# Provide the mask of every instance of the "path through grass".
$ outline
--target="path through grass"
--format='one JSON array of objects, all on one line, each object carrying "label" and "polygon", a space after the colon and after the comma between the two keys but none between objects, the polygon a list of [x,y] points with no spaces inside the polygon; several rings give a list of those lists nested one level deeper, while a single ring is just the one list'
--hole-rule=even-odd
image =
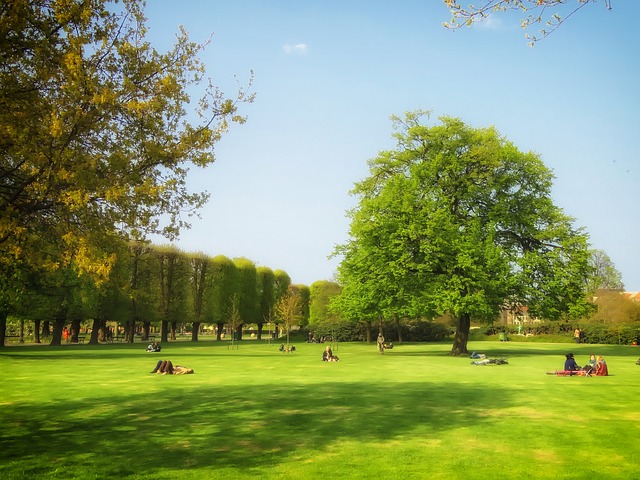
[{"label": "path through grass", "polygon": [[[276,346],[247,340],[236,351],[210,341],[193,344],[186,342],[165,345],[162,354],[145,353],[143,344],[130,345],[9,347],[0,352],[0,478],[165,479],[265,479],[370,478],[421,479],[638,478],[640,408],[638,404],[640,366],[635,365],[640,349],[626,346],[570,346],[581,364],[592,351],[606,356],[612,376],[604,378],[556,378],[544,372],[561,368],[568,345],[479,342],[469,348],[509,359],[509,366],[472,366],[469,358],[448,357],[449,344],[401,344],[381,357],[372,344],[339,344],[340,363],[321,363],[322,345],[296,344],[296,354],[282,354]],[[148,374],[159,357],[194,368],[196,375],[166,376]]]}]

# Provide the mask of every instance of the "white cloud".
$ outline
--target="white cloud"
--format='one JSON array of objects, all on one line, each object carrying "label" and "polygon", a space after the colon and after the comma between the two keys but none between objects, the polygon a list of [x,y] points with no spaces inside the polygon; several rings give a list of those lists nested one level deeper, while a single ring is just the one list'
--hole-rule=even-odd
[{"label": "white cloud", "polygon": [[481,29],[496,30],[500,28],[502,23],[500,19],[494,16],[490,16],[474,24],[476,26]]},{"label": "white cloud", "polygon": [[303,43],[299,43],[294,45],[286,44],[283,46],[283,50],[285,54],[306,55],[308,50],[308,46],[307,45]]}]

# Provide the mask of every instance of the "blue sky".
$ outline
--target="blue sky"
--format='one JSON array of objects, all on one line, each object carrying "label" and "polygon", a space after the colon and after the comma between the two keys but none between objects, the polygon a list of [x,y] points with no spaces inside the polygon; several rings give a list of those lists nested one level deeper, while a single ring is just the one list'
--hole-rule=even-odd
[{"label": "blue sky", "polygon": [[339,259],[328,259],[335,245],[346,241],[349,223],[344,213],[356,203],[349,193],[354,183],[367,175],[366,161],[392,146],[390,115],[418,109],[432,110],[434,116],[455,116],[475,127],[493,126],[523,151],[535,151],[556,175],[553,200],[589,232],[592,247],[606,251],[621,273],[627,291],[640,291],[640,229],[638,218],[640,171],[640,67],[637,58],[639,39],[635,23],[640,16],[640,1],[614,1],[610,12],[602,4],[588,5],[546,39],[529,48],[516,13],[496,16],[484,24],[451,32],[441,25],[451,17],[442,1],[278,0],[151,0],[146,10],[150,41],[161,51],[172,42],[181,24],[195,41],[204,41],[213,33],[212,42],[201,56],[214,83],[233,96],[236,76],[243,83],[254,70],[255,102],[240,109],[248,118],[246,125],[234,126],[216,147],[217,163],[190,176],[190,188],[209,191],[212,198],[176,244],[185,251],[249,258],[259,265],[285,270],[294,282],[309,285],[317,280],[332,279]]}]

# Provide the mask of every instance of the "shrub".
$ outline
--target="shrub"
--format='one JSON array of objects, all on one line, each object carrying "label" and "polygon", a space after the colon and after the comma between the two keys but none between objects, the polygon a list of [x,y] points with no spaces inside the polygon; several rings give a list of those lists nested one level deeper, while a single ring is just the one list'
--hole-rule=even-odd
[{"label": "shrub", "polygon": [[439,323],[417,320],[414,320],[403,323],[401,326],[403,336],[403,340],[413,342],[435,342],[447,339],[452,333],[451,328],[445,325]]},{"label": "shrub", "polygon": [[316,323],[308,327],[308,329],[313,331],[316,338],[324,337],[327,338],[332,338],[336,341],[342,342],[357,341],[360,339],[360,329],[358,325],[352,322],[344,321],[334,321],[330,322],[324,322]]},{"label": "shrub", "polygon": [[584,334],[583,343],[615,344],[633,344],[633,342],[640,342],[640,326],[632,324],[615,325],[615,324],[586,324],[580,326]]}]

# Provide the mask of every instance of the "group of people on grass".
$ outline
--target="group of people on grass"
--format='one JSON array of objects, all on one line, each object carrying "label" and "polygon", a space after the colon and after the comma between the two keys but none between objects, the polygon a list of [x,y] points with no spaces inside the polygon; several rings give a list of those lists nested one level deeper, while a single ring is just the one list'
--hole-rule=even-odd
[{"label": "group of people on grass", "polygon": [[566,359],[564,365],[564,369],[553,372],[546,372],[549,374],[553,374],[563,376],[571,375],[588,376],[608,376],[609,373],[607,364],[603,357],[600,355],[591,354],[588,363],[584,366],[580,366],[575,359],[573,353],[568,353],[565,355]]},{"label": "group of people on grass", "polygon": [[490,359],[484,354],[473,351],[470,358],[475,359],[470,363],[473,365],[501,365],[508,364],[508,361],[502,358],[498,358]]}]

